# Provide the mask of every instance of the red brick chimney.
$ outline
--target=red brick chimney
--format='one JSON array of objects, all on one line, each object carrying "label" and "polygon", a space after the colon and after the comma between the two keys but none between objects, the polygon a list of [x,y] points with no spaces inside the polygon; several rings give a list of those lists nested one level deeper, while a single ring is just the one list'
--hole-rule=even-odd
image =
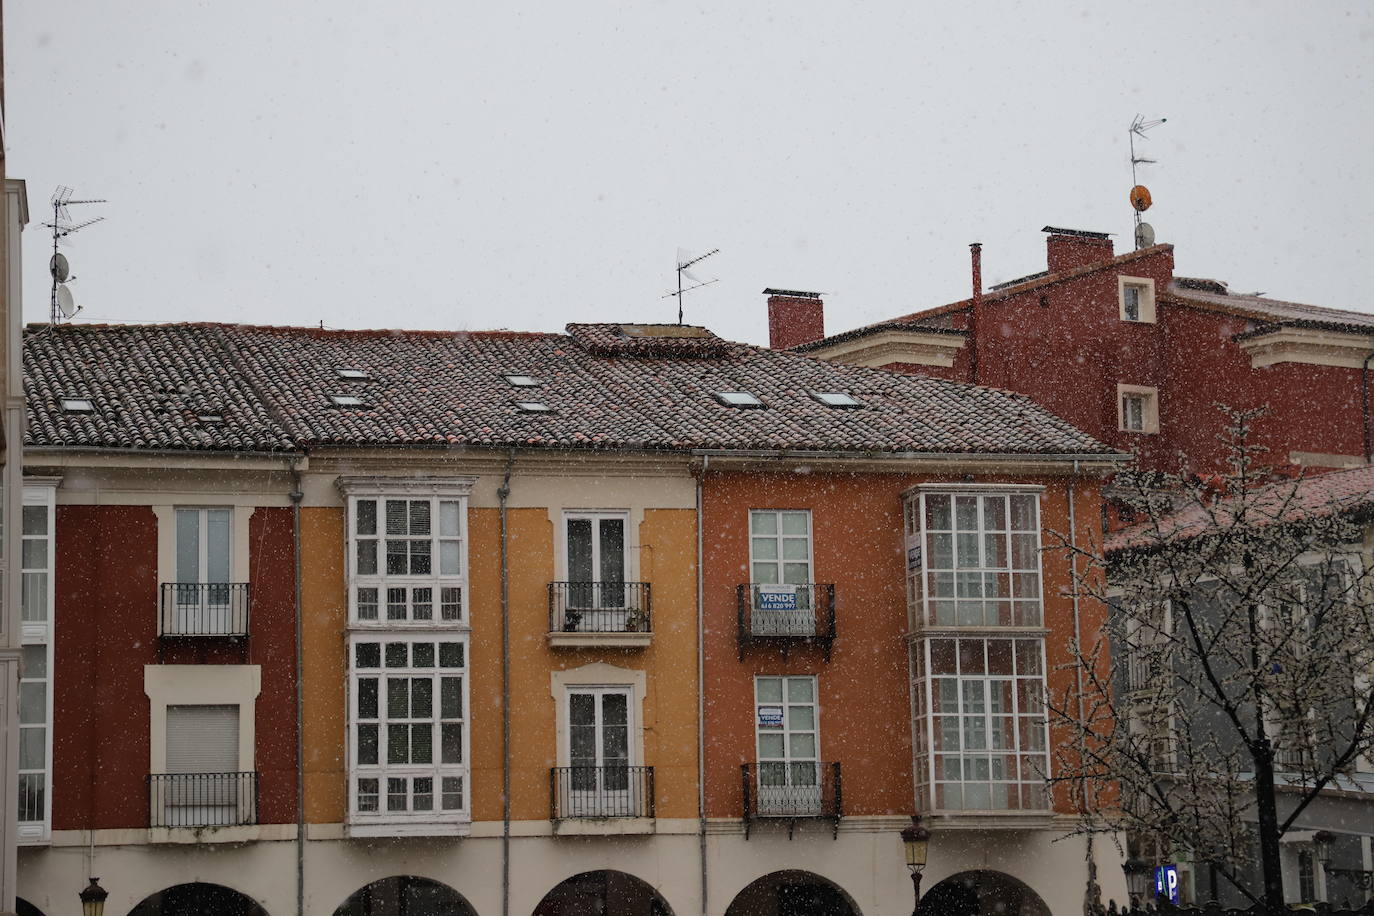
[{"label": "red brick chimney", "polygon": [[788,349],[824,338],[823,302],[820,293],[769,288],[762,291],[768,296],[769,344],[772,349]]},{"label": "red brick chimney", "polygon": [[1046,226],[1041,230],[1047,233],[1047,264],[1049,272],[1056,273],[1109,260],[1114,256],[1112,241],[1107,233],[1068,229]]}]

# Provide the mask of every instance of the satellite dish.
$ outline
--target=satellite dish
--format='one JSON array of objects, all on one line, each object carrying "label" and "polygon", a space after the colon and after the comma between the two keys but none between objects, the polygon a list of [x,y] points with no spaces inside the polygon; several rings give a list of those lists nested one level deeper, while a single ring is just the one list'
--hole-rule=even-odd
[{"label": "satellite dish", "polygon": [[1134,209],[1139,212],[1143,212],[1151,207],[1152,201],[1149,190],[1144,185],[1135,185],[1130,192],[1130,201]]},{"label": "satellite dish", "polygon": [[1148,223],[1142,222],[1135,228],[1135,239],[1137,248],[1145,248],[1155,245],[1156,236],[1152,226]]},{"label": "satellite dish", "polygon": [[65,318],[69,319],[75,315],[80,308],[76,303],[70,290],[66,285],[58,284],[56,291],[56,295],[58,307]]},{"label": "satellite dish", "polygon": [[57,283],[64,283],[69,279],[70,273],[68,259],[62,253],[55,253],[50,259],[50,272]]}]

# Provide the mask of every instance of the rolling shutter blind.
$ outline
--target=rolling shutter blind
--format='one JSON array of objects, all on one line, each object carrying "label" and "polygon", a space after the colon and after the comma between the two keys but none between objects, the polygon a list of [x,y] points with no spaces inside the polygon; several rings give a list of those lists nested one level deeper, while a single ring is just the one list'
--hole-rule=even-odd
[{"label": "rolling shutter blind", "polygon": [[226,773],[239,771],[239,707],[235,705],[181,705],[167,707],[167,773]]}]

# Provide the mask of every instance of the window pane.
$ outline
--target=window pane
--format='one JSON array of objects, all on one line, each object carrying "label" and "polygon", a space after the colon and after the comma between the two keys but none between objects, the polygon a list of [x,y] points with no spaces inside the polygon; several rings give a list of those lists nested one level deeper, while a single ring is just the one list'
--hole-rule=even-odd
[{"label": "window pane", "polygon": [[941,495],[925,496],[925,526],[927,530],[939,530],[946,531],[951,530],[950,497]]},{"label": "window pane", "polygon": [[462,718],[462,679],[457,677],[445,677],[441,679],[440,692],[440,716],[445,719]]},{"label": "window pane", "polygon": [[[176,513],[176,581],[192,583],[200,582],[199,511],[179,509]],[[24,541],[24,566],[42,565],[29,563],[28,550],[30,542]]]},{"label": "window pane", "polygon": [[355,528],[357,535],[372,535],[376,533],[376,500],[358,500],[356,504],[355,513],[356,519]]},{"label": "window pane", "polygon": [[808,677],[787,678],[787,700],[792,703],[803,703],[812,701],[814,697],[814,684],[812,679]]},{"label": "window pane", "polygon": [[432,753],[433,725],[430,723],[414,724],[411,731],[411,764],[432,764]]},{"label": "window pane", "polygon": [[795,536],[808,534],[808,513],[803,511],[781,512],[781,534]]},{"label": "window pane", "polygon": [[385,504],[386,520],[386,534],[391,535],[404,535],[408,533],[408,525],[407,502],[403,500],[387,500]]},{"label": "window pane", "polygon": [[783,583],[790,585],[804,585],[810,581],[810,567],[808,563],[783,563]]},{"label": "window pane", "polygon": [[401,540],[387,540],[386,545],[386,571],[388,575],[406,575],[409,571],[408,564],[409,554],[407,541]]},{"label": "window pane", "polygon": [[357,810],[361,812],[375,812],[378,808],[378,780],[374,778],[364,778],[357,781]]},{"label": "window pane", "polygon": [[461,668],[464,663],[463,645],[459,643],[447,643],[440,643],[439,654],[439,662],[441,667],[448,668]]},{"label": "window pane", "polygon": [[767,759],[784,757],[784,735],[780,733],[763,733],[758,736],[759,757]]},{"label": "window pane", "polygon": [[357,725],[358,743],[358,765],[376,765],[378,761],[378,728],[376,724],[367,723]]},{"label": "window pane", "polygon": [[756,679],[756,690],[759,703],[781,703],[783,698],[782,691],[782,682],[780,678],[762,677]]},{"label": "window pane", "polygon": [[440,501],[440,535],[444,537],[460,537],[460,503],[456,501],[446,501]]},{"label": "window pane", "polygon": [[1013,530],[1024,531],[1038,531],[1035,519],[1036,497],[1029,495],[1015,495],[1010,497],[1012,526]]},{"label": "window pane", "polygon": [[462,764],[462,723],[442,723],[441,728],[441,764]]},{"label": "window pane", "polygon": [[358,575],[377,575],[377,542],[373,540],[358,540],[356,544],[356,570]]},{"label": "window pane", "polygon": [[27,678],[45,678],[47,673],[47,653],[46,646],[40,645],[23,646],[22,653],[23,660],[22,677]]},{"label": "window pane", "polygon": [[568,581],[579,582],[593,582],[592,547],[592,520],[583,518],[567,519]]},{"label": "window pane", "polygon": [[815,735],[807,733],[798,733],[790,735],[790,754],[791,758],[814,759],[816,755]]},{"label": "window pane", "polygon": [[791,706],[788,711],[788,724],[790,729],[801,731],[810,731],[815,729],[814,707],[809,705]]},{"label": "window pane", "polygon": [[440,541],[440,575],[459,575],[461,571],[461,553],[460,542],[451,540]]},{"label": "window pane", "polygon": [[809,540],[801,538],[787,538],[782,541],[782,548],[783,559],[790,560],[809,560]]},{"label": "window pane", "polygon": [[460,620],[462,607],[460,587],[443,587],[441,591],[441,616],[444,621]]},{"label": "window pane", "polygon": [[600,582],[607,583],[623,582],[625,578],[624,533],[624,521],[620,519],[600,519]]},{"label": "window pane", "polygon": [[410,501],[409,518],[410,527],[409,532],[412,536],[431,534],[431,505],[428,500],[416,500]]},{"label": "window pane", "polygon": [[432,575],[431,550],[431,543],[427,540],[411,540],[410,545],[410,574],[415,575]]},{"label": "window pane", "polygon": [[405,811],[407,807],[407,780],[403,778],[391,778],[387,779],[388,786],[387,811]]},{"label": "window pane", "polygon": [[387,713],[390,718],[395,719],[406,718],[409,714],[409,679],[403,678],[387,678]]},{"label": "window pane", "polygon": [[442,791],[442,806],[444,810],[459,810],[462,806],[462,777],[445,777],[441,779]]},{"label": "window pane", "polygon": [[751,531],[755,534],[762,534],[775,535],[777,531],[777,514],[770,511],[751,512]]},{"label": "window pane", "polygon": [[431,718],[433,711],[433,681],[427,677],[411,679],[411,707],[410,714],[411,718]]},{"label": "window pane", "polygon": [[20,683],[19,690],[19,718],[21,724],[43,724],[46,720],[46,682],[41,682]]},{"label": "window pane", "polygon": [[361,642],[355,645],[355,668],[379,668],[381,660],[381,651],[379,643]]},{"label": "window pane", "polygon": [[407,667],[408,644],[403,642],[395,642],[386,644],[386,667]]},{"label": "window pane", "polygon": [[407,590],[403,587],[392,587],[387,589],[387,620],[405,620],[407,616]]},{"label": "window pane", "polygon": [[378,589],[369,587],[367,588],[358,588],[356,603],[358,620],[376,620],[378,613]]},{"label": "window pane", "polygon": [[433,667],[435,660],[435,646],[431,643],[414,643],[412,646],[412,666],[418,668]]},{"label": "window pane", "polygon": [[378,705],[379,687],[377,678],[360,678],[358,681],[357,714],[360,719],[375,719],[378,715]]},{"label": "window pane", "polygon": [[207,563],[206,582],[231,582],[230,561],[231,546],[230,541],[230,511],[225,509],[206,510],[207,522],[207,534],[206,557]]},{"label": "window pane", "polygon": [[409,725],[401,724],[399,725],[388,725],[387,730],[388,747],[387,764],[404,764],[409,763]]},{"label": "window pane", "polygon": [[47,535],[47,516],[48,510],[46,506],[23,506],[22,511],[22,535]]},{"label": "window pane", "polygon": [[777,539],[773,538],[761,538],[757,537],[752,539],[753,558],[757,561],[762,560],[774,560],[778,559]]}]

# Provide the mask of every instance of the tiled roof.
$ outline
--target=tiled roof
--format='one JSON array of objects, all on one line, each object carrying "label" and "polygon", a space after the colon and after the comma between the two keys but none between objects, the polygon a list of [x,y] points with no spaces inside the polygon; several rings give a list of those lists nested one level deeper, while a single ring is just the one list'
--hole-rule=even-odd
[{"label": "tiled roof", "polygon": [[[1333,471],[1295,481],[1286,480],[1268,485],[1253,493],[1247,504],[1253,524],[1259,526],[1277,523],[1293,523],[1340,513],[1374,509],[1374,465]],[[1131,548],[1156,546],[1169,541],[1186,540],[1204,532],[1210,526],[1209,513],[1223,524],[1228,524],[1237,507],[1237,501],[1233,498],[1220,500],[1206,510],[1200,506],[1190,506],[1162,520],[1157,533],[1152,524],[1144,523],[1125,528],[1112,534],[1105,543],[1106,552],[1111,553]]]},{"label": "tiled roof", "polygon": [[[1113,451],[1017,393],[843,365],[721,340],[706,332],[657,339],[672,355],[633,355],[647,346],[615,325],[570,325],[570,335],[499,332],[331,331],[230,325],[174,325],[131,327],[70,326],[32,331],[25,338],[25,371],[32,418],[26,443],[33,447],[65,447],[274,450],[334,444],[355,446],[448,445],[577,448],[814,450],[868,452],[1076,454],[1110,455]],[[765,409],[727,408],[712,395],[721,391],[749,391],[762,400]],[[808,395],[812,391],[845,391],[864,403],[858,408],[827,408]],[[96,401],[95,414],[64,414],[58,399],[76,394]],[[195,418],[202,404],[219,409],[225,422],[205,425]],[[512,387],[505,374],[531,374],[543,383],[538,387]],[[330,394],[360,397],[365,408],[335,407]],[[550,413],[522,413],[516,401],[539,401],[551,407]],[[339,368],[361,368],[373,377],[365,381],[340,379]]]},{"label": "tiled roof", "polygon": [[1176,281],[1170,288],[1167,298],[1186,304],[1229,313],[1267,323],[1284,324],[1315,325],[1356,330],[1363,332],[1374,330],[1374,314],[1298,303],[1269,298],[1258,295],[1211,291],[1191,288]]}]

